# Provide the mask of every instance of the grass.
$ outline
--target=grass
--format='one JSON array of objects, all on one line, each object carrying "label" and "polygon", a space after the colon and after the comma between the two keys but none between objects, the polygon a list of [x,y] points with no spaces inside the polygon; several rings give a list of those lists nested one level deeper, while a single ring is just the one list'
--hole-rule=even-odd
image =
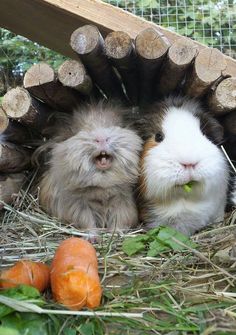
[{"label": "grass", "polygon": [[[99,270],[104,290],[103,299],[101,307],[95,311],[84,310],[76,312],[66,310],[52,301],[50,293],[46,293],[45,297],[47,302],[42,308],[29,301],[0,301],[7,304],[13,304],[15,309],[19,311],[34,313],[45,315],[56,322],[60,321],[59,334],[63,334],[64,329],[68,329],[67,334],[95,335],[106,334],[124,335],[133,334],[167,334],[171,335],[184,334],[200,334],[204,335],[213,334],[236,334],[236,292],[235,288],[236,272],[235,224],[236,210],[226,218],[225,222],[201,232],[192,238],[199,246],[195,249],[189,247],[183,252],[164,252],[156,257],[147,257],[145,251],[129,258],[122,250],[122,242],[128,236],[134,236],[143,230],[133,231],[125,235],[110,234],[104,231],[99,236],[95,244],[98,254]],[[28,193],[22,192],[18,198],[14,207],[6,205],[1,224],[1,269],[5,268],[21,258],[27,258],[37,261],[50,262],[56,248],[61,240],[73,235],[89,238],[89,234],[67,225],[49,217],[39,209],[36,199]]]}]

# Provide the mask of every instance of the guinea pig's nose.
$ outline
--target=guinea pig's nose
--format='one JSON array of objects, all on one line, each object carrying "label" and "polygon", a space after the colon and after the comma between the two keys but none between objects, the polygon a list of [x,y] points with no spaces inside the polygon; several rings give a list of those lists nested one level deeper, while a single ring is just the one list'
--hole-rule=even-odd
[{"label": "guinea pig's nose", "polygon": [[100,144],[103,145],[105,145],[109,140],[109,138],[107,137],[96,137],[95,141]]},{"label": "guinea pig's nose", "polygon": [[197,163],[180,163],[185,169],[189,169],[192,168],[192,169],[196,167]]}]

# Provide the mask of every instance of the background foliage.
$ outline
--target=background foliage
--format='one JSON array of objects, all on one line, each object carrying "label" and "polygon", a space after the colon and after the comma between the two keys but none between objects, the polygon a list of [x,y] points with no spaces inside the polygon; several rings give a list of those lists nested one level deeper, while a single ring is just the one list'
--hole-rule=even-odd
[{"label": "background foliage", "polygon": [[165,27],[182,35],[190,37],[209,46],[213,46],[218,47],[222,51],[232,56],[236,56],[236,0],[213,0],[211,1],[197,0],[115,0],[108,0],[109,3],[125,9]]}]

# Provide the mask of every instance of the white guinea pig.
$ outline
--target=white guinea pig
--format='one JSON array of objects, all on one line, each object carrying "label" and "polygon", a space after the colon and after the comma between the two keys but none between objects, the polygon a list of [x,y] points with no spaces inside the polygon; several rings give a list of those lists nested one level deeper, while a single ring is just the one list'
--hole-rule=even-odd
[{"label": "white guinea pig", "polygon": [[196,100],[180,97],[170,97],[160,103],[154,104],[143,113],[143,117],[138,122],[138,127],[140,132],[146,140],[141,157],[141,172],[139,188],[140,219],[148,227],[155,227],[161,225],[168,225],[185,234],[190,235],[209,224],[223,219],[226,202],[227,187],[229,171],[227,163],[221,150],[217,145],[222,141],[223,130],[220,124],[200,106]]}]

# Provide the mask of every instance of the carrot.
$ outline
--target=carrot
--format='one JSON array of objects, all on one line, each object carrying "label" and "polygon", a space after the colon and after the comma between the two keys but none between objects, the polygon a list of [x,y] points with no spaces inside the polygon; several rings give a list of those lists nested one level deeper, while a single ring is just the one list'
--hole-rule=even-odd
[{"label": "carrot", "polygon": [[54,299],[60,303],[73,310],[78,310],[85,306],[92,309],[99,306],[102,294],[102,289],[100,283],[98,272],[98,266],[96,252],[91,243],[80,238],[76,238],[72,237],[62,242],[59,246],[55,253],[51,268],[51,286]]},{"label": "carrot", "polygon": [[45,290],[49,285],[50,273],[50,269],[46,264],[39,262],[35,262],[27,260],[19,260],[15,265],[8,269],[1,272],[0,277],[0,287],[5,289],[14,287],[23,284],[32,286],[36,288],[41,292]]}]

